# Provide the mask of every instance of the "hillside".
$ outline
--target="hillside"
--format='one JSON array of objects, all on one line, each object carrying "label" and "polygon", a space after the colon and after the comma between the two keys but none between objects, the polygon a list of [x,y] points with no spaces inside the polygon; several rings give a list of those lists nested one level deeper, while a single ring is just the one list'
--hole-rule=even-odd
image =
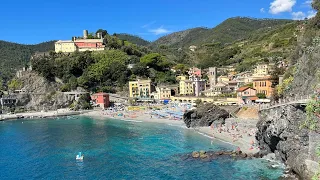
[{"label": "hillside", "polygon": [[119,33],[121,34],[116,33],[118,34],[114,34],[121,40],[128,41],[134,44],[136,44],[140,46],[147,46],[151,43],[150,42],[145,40],[140,37],[137,36],[124,33]]},{"label": "hillside", "polygon": [[[151,47],[156,51],[160,52],[173,62],[192,65],[195,65],[201,68],[205,68],[213,66],[218,66],[234,65],[238,71],[245,71],[250,69],[259,62],[265,61],[277,63],[282,60],[287,61],[291,53],[295,48],[296,45],[297,27],[302,22],[287,20],[263,19],[237,18],[228,19],[213,29],[197,28],[170,34],[159,39],[151,44]],[[189,45],[197,45],[195,52],[189,50]]]},{"label": "hillside", "polygon": [[22,67],[28,63],[32,54],[35,52],[43,52],[47,51],[54,50],[54,41],[51,41],[38,44],[34,45],[26,45],[8,42],[4,41],[0,41],[0,77],[4,78],[8,78],[18,69]]}]

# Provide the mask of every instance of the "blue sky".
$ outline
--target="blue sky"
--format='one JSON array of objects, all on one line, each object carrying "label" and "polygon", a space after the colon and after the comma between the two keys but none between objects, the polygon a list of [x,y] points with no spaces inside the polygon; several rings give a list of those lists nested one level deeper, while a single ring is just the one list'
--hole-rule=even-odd
[{"label": "blue sky", "polygon": [[135,1],[121,0],[116,1],[104,0],[95,1],[79,0],[2,0],[0,7],[0,40],[29,44],[33,44],[50,40],[69,39],[73,36],[82,36],[82,29],[87,29],[91,32],[95,32],[98,28],[106,29],[110,34],[115,33],[126,33],[138,35],[147,40],[152,41],[168,33],[187,29],[200,26],[212,28],[228,18],[238,16],[242,16],[260,18],[271,18],[302,19],[308,17],[312,17],[315,13],[310,6],[311,0],[229,0],[225,1],[209,0],[139,0]]}]

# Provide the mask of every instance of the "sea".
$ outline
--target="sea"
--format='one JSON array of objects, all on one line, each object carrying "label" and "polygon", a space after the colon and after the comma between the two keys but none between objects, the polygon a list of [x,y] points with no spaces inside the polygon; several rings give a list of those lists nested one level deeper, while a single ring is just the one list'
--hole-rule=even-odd
[{"label": "sea", "polygon": [[[270,162],[262,159],[242,160],[235,160],[231,158],[220,158],[208,161],[189,158],[185,158],[187,154],[201,150],[209,151],[230,150],[237,149],[233,146],[217,140],[213,140],[185,127],[166,124],[148,123],[137,121],[126,121],[107,119],[97,119],[81,116],[46,119],[25,119],[0,122],[0,179],[127,179],[146,179],[150,180],[157,179],[194,179],[199,180],[203,179],[224,180],[276,180],[283,174],[284,168],[272,168]],[[78,161],[74,158],[80,152],[85,155],[83,161]]]}]

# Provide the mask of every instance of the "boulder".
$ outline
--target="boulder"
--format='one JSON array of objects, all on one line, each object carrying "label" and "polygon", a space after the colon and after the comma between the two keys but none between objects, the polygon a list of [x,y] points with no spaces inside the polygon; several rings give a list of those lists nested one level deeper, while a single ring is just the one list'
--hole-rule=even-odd
[{"label": "boulder", "polygon": [[185,123],[188,128],[193,127],[205,127],[209,126],[214,122],[220,121],[218,122],[220,123],[224,123],[226,118],[230,117],[229,116],[229,113],[225,110],[213,104],[202,104],[198,106],[196,110],[187,111],[184,115],[183,118]]},{"label": "boulder", "polygon": [[192,152],[192,157],[195,158],[199,158],[200,157],[200,153],[196,151]]}]

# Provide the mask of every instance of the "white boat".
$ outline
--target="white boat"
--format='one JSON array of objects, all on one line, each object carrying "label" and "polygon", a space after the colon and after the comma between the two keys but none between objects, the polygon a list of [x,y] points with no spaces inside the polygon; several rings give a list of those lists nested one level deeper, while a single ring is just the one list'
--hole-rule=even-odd
[{"label": "white boat", "polygon": [[76,157],[76,160],[83,160],[84,157],[80,151]]}]

